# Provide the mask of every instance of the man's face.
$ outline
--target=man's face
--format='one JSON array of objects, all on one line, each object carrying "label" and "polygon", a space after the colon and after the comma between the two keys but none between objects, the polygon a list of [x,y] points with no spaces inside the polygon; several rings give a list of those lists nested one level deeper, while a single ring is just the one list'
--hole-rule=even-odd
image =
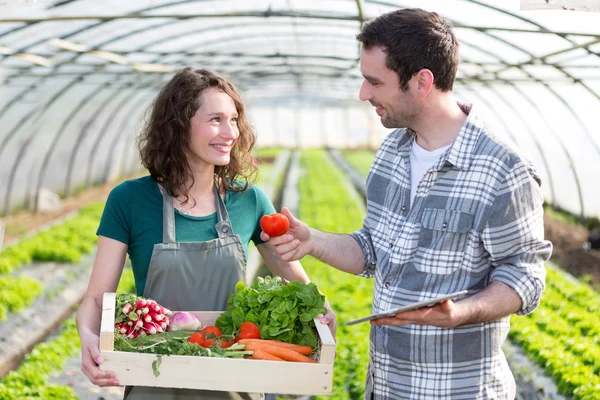
[{"label": "man's face", "polygon": [[418,120],[419,112],[419,106],[412,94],[410,86],[405,93],[401,90],[397,73],[386,66],[386,54],[381,47],[374,46],[367,51],[361,47],[360,58],[360,66],[361,72],[365,79],[360,87],[359,98],[363,101],[369,101],[375,108],[376,113],[380,116],[382,125],[387,128],[401,128],[410,127]]}]

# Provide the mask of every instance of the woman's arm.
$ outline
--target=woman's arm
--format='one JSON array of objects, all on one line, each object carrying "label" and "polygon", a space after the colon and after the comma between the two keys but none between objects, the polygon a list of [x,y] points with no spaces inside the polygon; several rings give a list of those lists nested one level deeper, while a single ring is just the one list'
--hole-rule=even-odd
[{"label": "woman's arm", "polygon": [[265,263],[273,275],[279,276],[289,281],[294,280],[299,280],[305,283],[309,283],[310,280],[299,261],[284,261],[279,254],[276,254],[275,247],[266,242],[256,246]]},{"label": "woman's arm", "polygon": [[[310,280],[299,261],[290,261],[290,262],[282,260],[280,255],[275,252],[275,247],[266,242],[256,246],[265,263],[273,275],[279,276],[289,281],[294,280],[298,280],[308,284]],[[335,337],[337,323],[336,316],[326,300],[325,303],[325,308],[328,310],[326,315],[321,319],[321,323],[328,325],[333,336]]]},{"label": "woman's arm", "polygon": [[102,309],[102,301],[104,292],[115,292],[119,282],[127,252],[127,244],[103,236],[99,236],[96,256],[86,294],[77,312],[76,321],[81,342],[82,354],[82,371],[96,386],[115,386],[120,384],[113,373],[99,370],[98,365],[102,363],[99,347],[99,334]]}]

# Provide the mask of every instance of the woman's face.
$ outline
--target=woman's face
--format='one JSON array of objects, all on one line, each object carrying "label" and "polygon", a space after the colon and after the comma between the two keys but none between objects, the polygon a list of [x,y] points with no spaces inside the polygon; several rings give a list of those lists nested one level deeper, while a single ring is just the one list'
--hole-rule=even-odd
[{"label": "woman's face", "polygon": [[199,98],[201,106],[191,119],[190,134],[190,149],[193,163],[200,167],[220,165],[227,165],[230,160],[230,153],[239,135],[237,123],[238,114],[233,100],[230,96],[216,88],[211,88],[204,91]]}]

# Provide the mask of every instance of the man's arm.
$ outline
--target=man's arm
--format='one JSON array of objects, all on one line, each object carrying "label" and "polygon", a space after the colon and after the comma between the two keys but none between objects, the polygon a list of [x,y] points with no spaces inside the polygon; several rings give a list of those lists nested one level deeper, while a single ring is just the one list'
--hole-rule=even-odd
[{"label": "man's arm", "polygon": [[356,240],[347,234],[335,234],[322,232],[315,229],[311,229],[311,235],[314,246],[311,254],[323,262],[332,266],[342,271],[354,274],[361,274],[364,270],[364,253]]},{"label": "man's arm", "polygon": [[468,324],[487,322],[497,320],[517,312],[522,306],[521,299],[513,289],[501,282],[492,282],[487,288],[478,293],[463,300],[455,302],[447,300],[430,307],[425,307],[415,310],[400,313],[393,317],[380,318],[371,322],[372,325],[385,325],[402,326],[412,324],[429,325],[450,328]]},{"label": "man's arm", "polygon": [[354,274],[361,274],[365,268],[365,259],[363,251],[356,240],[352,236],[345,234],[335,234],[323,232],[312,228],[292,215],[288,209],[284,207],[281,212],[289,219],[290,225],[287,233],[277,237],[270,237],[263,231],[260,237],[274,247],[277,254],[286,262],[299,260],[306,255],[310,254],[322,261],[342,271]]}]

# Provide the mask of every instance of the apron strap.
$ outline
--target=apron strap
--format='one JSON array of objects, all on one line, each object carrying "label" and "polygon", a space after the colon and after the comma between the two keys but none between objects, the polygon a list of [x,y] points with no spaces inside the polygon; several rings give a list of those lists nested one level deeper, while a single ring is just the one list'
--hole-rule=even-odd
[{"label": "apron strap", "polygon": [[167,191],[162,188],[160,188],[163,198],[163,243],[175,243],[175,219],[174,212],[173,200],[172,196],[167,193]]},{"label": "apron strap", "polygon": [[234,235],[231,223],[229,219],[228,213],[224,203],[217,186],[216,180],[215,179],[214,189],[216,201],[216,205],[218,220],[217,224],[215,225],[215,229],[219,237],[219,238],[223,238]]}]

